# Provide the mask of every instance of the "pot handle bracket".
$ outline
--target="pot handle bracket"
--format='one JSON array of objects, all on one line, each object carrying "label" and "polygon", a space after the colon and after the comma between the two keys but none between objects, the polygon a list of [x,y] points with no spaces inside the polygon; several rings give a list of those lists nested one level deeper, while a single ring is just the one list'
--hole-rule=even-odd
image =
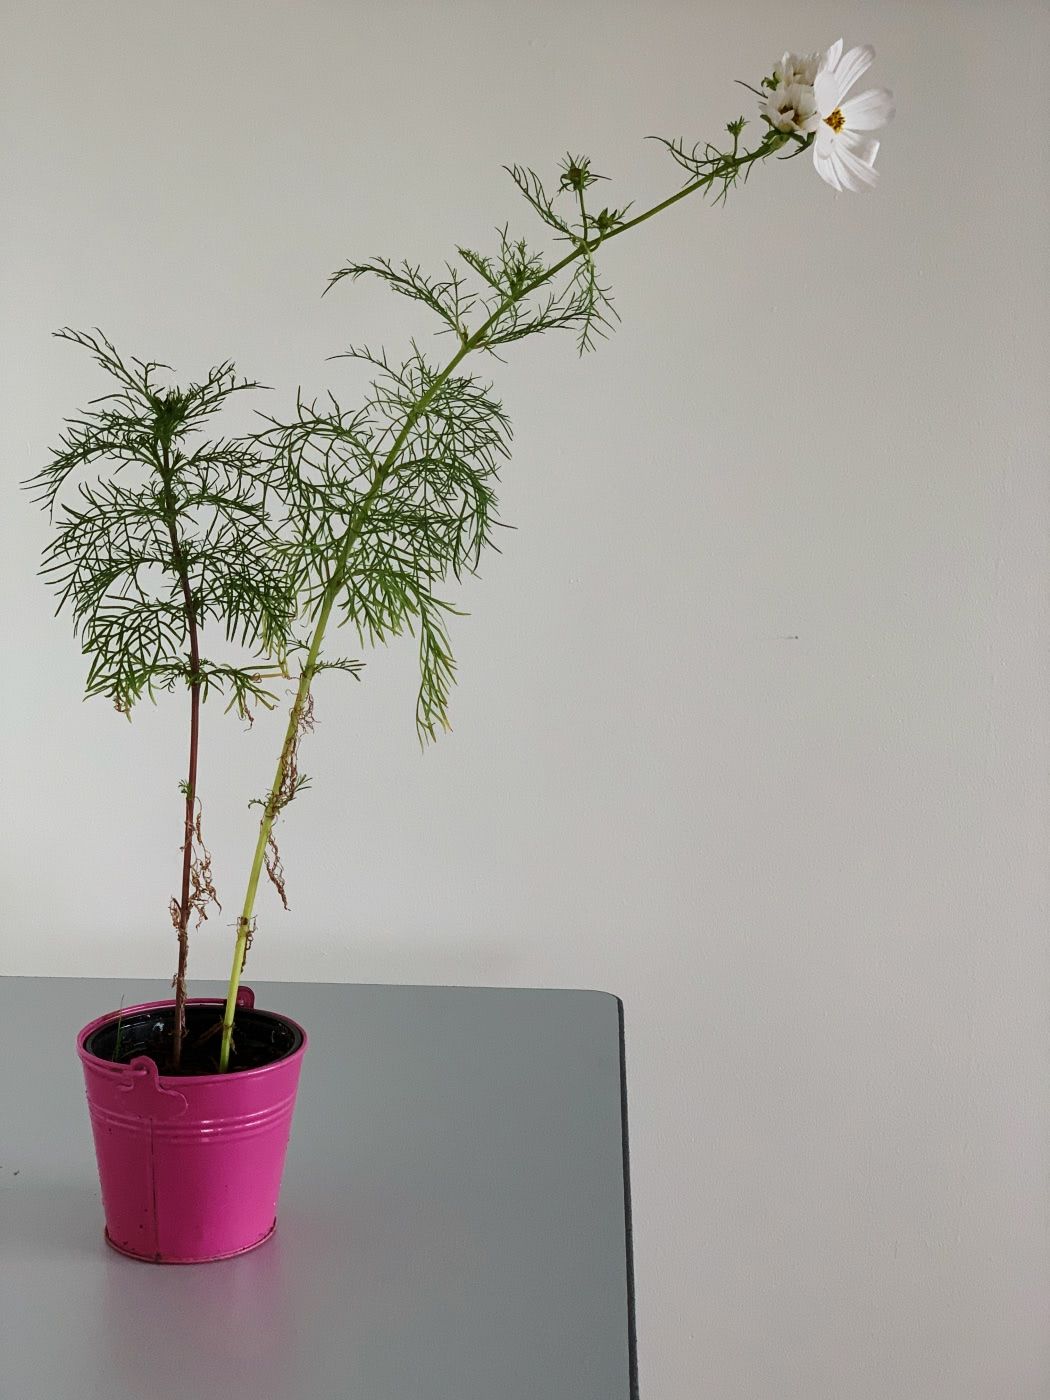
[{"label": "pot handle bracket", "polygon": [[144,1117],[165,1120],[179,1117],[187,1111],[187,1098],[176,1090],[169,1089],[160,1084],[157,1066],[148,1056],[141,1055],[133,1058],[128,1066],[133,1076],[129,1082],[121,1085],[121,1092],[130,1096],[130,1104]]}]

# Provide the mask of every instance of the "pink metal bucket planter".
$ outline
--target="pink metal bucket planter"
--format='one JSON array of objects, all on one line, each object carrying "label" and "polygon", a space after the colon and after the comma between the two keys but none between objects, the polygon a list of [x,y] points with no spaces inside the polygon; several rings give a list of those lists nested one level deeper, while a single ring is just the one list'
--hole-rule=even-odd
[{"label": "pink metal bucket planter", "polygon": [[[95,1033],[141,1013],[170,1010],[172,1001],[143,1004],[101,1017],[82,1029],[76,1041],[84,1073],[106,1220],[106,1240],[116,1249],[135,1258],[161,1263],[196,1263],[232,1257],[263,1244],[275,1230],[277,1202],[306,1038],[301,1027],[284,1017],[254,1011],[254,993],[242,986],[237,1006],[264,1025],[270,1020],[292,1048],[265,1066],[221,1074],[163,1075],[144,1053],[121,1065],[91,1052],[86,1045]],[[222,1000],[202,998],[187,1001],[187,1015],[192,1007],[222,1007]]]}]

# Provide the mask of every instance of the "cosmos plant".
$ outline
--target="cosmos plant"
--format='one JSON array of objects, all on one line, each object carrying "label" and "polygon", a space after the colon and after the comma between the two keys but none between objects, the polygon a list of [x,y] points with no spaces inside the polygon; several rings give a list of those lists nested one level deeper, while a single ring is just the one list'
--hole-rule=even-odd
[{"label": "cosmos plant", "polygon": [[187,388],[169,384],[165,364],[125,359],[100,332],[60,331],[59,336],[87,350],[112,380],[113,391],[68,421],[49,462],[28,483],[55,522],[42,567],[89,660],[87,695],[105,697],[123,714],[167,691],[187,693],[188,762],[181,784],[181,875],[169,909],[178,944],[172,1069],[180,1067],[190,922],[199,923],[218,900],[203,834],[199,764],[202,704],[213,695],[249,721],[254,707],[277,705],[276,685],[292,681],[294,692],[272,782],[257,804],[260,816],[251,867],[239,914],[217,1065],[236,1068],[235,1011],[240,979],[256,928],[256,900],[264,874],[285,900],[285,878],[275,834],[282,813],[309,782],[299,767],[300,745],[313,726],[315,681],[325,671],[359,672],[360,662],[328,654],[329,633],[345,623],[363,646],[411,633],[418,644],[417,732],[424,744],[446,729],[455,667],[447,626],[456,608],[445,596],[448,585],[476,571],[498,525],[496,487],[510,448],[510,423],[490,385],[466,366],[476,356],[498,361],[515,342],[558,329],[573,333],[580,354],[593,349],[619,319],[599,262],[604,246],[697,194],[719,205],[768,158],[792,159],[811,149],[816,171],[835,191],[862,191],[875,185],[876,132],[893,117],[892,96],[880,89],[849,96],[875,55],[869,46],[845,51],[840,40],[823,53],[785,54],[751,92],[759,99],[757,122],[734,118],[719,144],[655,138],[685,177],[679,187],[643,211],[598,195],[607,182],[585,155],[567,155],[550,181],[518,164],[506,170],[539,227],[539,242],[499,229],[489,252],[460,247],[438,273],[382,257],[350,261],[331,277],[328,288],[370,277],[424,307],[451,345],[443,362],[412,343],[406,356],[358,345],[343,352],[366,369],[370,385],[356,406],[298,396],[294,410],[247,437],[201,437],[232,396],[257,388],[225,361]]}]

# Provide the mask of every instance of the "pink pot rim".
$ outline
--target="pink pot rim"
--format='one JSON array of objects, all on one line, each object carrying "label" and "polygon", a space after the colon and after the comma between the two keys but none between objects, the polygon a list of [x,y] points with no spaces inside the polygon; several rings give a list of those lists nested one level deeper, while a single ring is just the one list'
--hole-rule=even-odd
[{"label": "pink pot rim", "polygon": [[[280,1012],[266,1012],[265,1008],[251,1007],[267,1014],[275,1016],[302,1034],[302,1042],[296,1050],[269,1064],[251,1069],[200,1075],[166,1075],[157,1073],[158,1083],[176,1085],[191,1082],[200,1084],[213,1082],[228,1083],[264,1076],[303,1056],[308,1046],[308,1038],[305,1029],[293,1019]],[[122,1016],[132,1013],[172,1008],[175,1004],[172,998],[122,1007],[95,1018],[79,1031],[76,1038],[78,1056],[85,1065],[90,1064],[114,1073],[135,1073],[131,1066],[104,1059],[86,1050],[85,1041],[94,1031]],[[186,1005],[225,1005],[225,997],[188,997]]]}]

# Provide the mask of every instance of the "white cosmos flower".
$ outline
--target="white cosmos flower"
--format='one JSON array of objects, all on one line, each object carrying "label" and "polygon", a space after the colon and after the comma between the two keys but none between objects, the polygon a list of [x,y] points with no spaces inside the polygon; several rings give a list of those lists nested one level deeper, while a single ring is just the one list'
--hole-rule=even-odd
[{"label": "white cosmos flower", "polygon": [[878,178],[873,165],[880,144],[869,133],[885,126],[895,114],[893,95],[885,90],[869,90],[849,99],[845,96],[874,60],[874,50],[869,46],[853,48],[844,54],[841,38],[826,53],[814,81],[815,104],[819,117],[814,144],[814,163],[818,174],[836,190],[857,191],[871,188]]},{"label": "white cosmos flower", "polygon": [[813,86],[793,81],[786,85],[779,83],[769,95],[762,107],[762,112],[777,131],[784,133],[796,133],[807,134],[816,131],[820,123],[820,116],[817,111]]},{"label": "white cosmos flower", "polygon": [[798,55],[786,51],[773,69],[773,77],[778,88],[798,84],[812,87],[823,57],[820,52]]}]

